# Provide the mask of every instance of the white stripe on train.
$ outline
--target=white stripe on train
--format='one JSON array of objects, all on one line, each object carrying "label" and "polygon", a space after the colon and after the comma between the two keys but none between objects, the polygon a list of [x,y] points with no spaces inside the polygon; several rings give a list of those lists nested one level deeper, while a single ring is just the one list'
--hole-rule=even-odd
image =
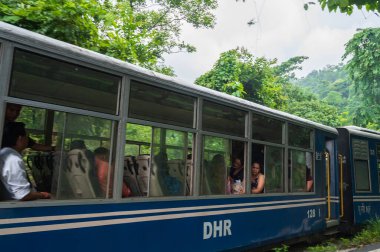
[{"label": "white stripe on train", "polygon": [[322,198],[315,198],[311,199],[305,199],[282,201],[277,201],[259,202],[251,203],[231,204],[217,205],[199,206],[189,207],[167,208],[158,209],[138,210],[125,211],[111,212],[95,213],[87,214],[63,215],[56,216],[34,217],[16,218],[4,219],[0,219],[0,225],[5,224],[29,223],[34,222],[57,221],[62,220],[70,220],[86,218],[94,218],[107,217],[122,216],[157,213],[163,213],[185,211],[202,210],[224,208],[229,208],[244,207],[265,205],[284,204],[300,202],[305,202],[318,201],[325,200]]},{"label": "white stripe on train", "polygon": [[141,217],[123,218],[107,220],[90,221],[82,222],[68,223],[60,224],[44,225],[21,227],[17,227],[0,229],[0,235],[9,235],[30,233],[52,231],[71,229],[85,228],[94,227],[123,224],[140,222],[157,221],[186,218],[199,217],[218,215],[225,214],[233,214],[251,212],[263,211],[281,209],[323,205],[327,203],[324,201],[320,201],[316,202],[304,203],[296,204],[273,206],[268,206],[248,208],[233,209],[216,211],[198,212],[171,214],[148,216]]}]

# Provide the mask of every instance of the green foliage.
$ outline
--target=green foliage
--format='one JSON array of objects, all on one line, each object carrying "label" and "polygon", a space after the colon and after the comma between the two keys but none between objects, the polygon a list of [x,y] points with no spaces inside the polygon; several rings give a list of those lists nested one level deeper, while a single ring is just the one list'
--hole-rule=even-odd
[{"label": "green foliage", "polygon": [[283,246],[275,248],[271,251],[278,252],[287,252],[289,248],[289,246],[284,244],[281,245]]},{"label": "green foliage", "polygon": [[343,64],[340,64],[335,66],[329,65],[322,69],[313,71],[305,77],[300,79],[296,81],[297,85],[304,87],[313,93],[316,98],[322,100],[324,103],[334,107],[337,109],[337,113],[336,117],[338,118],[339,125],[346,125],[353,124],[353,116],[355,112],[350,108],[351,103],[350,92],[352,85],[348,75]]},{"label": "green foliage", "polygon": [[[323,10],[327,8],[329,12],[335,11],[333,12],[335,12],[339,10],[341,13],[345,13],[349,15],[351,15],[354,9],[354,7],[356,7],[361,10],[364,8],[367,11],[379,12],[380,10],[380,1],[378,0],[318,0]],[[309,5],[315,5],[315,1],[311,1],[304,4],[304,9],[308,11]]]},{"label": "green foliage", "polygon": [[282,91],[282,85],[278,83],[278,79],[275,75],[272,67],[276,60],[268,60],[264,58],[256,58],[245,49],[243,48],[239,48],[222,53],[219,58],[210,71],[201,76],[196,80],[196,84],[211,88],[212,89],[223,92],[242,98],[266,105],[273,108],[278,108],[282,106],[284,100],[281,95]]},{"label": "green foliage", "polygon": [[348,98],[349,94],[348,89],[351,84],[348,78],[348,75],[344,68],[343,64],[335,65],[329,65],[324,68],[320,70],[314,70],[305,77],[295,82],[298,84],[309,89],[313,93],[317,94],[320,99],[325,99],[329,92],[333,91],[337,92],[341,94],[342,98]]},{"label": "green foliage", "polygon": [[380,1],[378,0],[319,0],[320,3],[323,9],[327,8],[330,12],[332,11],[336,11],[338,10],[343,13],[352,14],[353,10],[355,6],[359,9],[365,8],[365,10],[370,11],[375,11],[379,12],[380,10]]},{"label": "green foliage", "polygon": [[288,60],[284,62],[283,62],[279,65],[274,67],[274,71],[277,76],[281,76],[287,80],[289,80],[296,79],[294,71],[297,70],[302,70],[301,64],[310,57],[302,56],[297,56],[292,58],[291,58]]},{"label": "green foliage", "polygon": [[312,247],[310,247],[306,250],[309,252],[334,252],[338,250],[337,246],[333,244],[329,243],[325,245],[319,245]]},{"label": "green foliage", "polygon": [[380,123],[380,107],[377,105],[380,104],[380,65],[378,64],[380,60],[380,28],[368,28],[356,33],[354,36],[346,45],[345,53],[343,57],[349,59],[346,67],[353,84],[353,90],[352,99],[356,101],[357,105],[357,111],[354,117],[354,121],[359,124],[364,125],[370,124],[379,125]]},{"label": "green foliage", "polygon": [[317,252],[321,251],[335,251],[350,248],[361,247],[364,245],[379,242],[380,240],[380,219],[376,218],[368,222],[363,229],[363,230],[356,234],[352,239],[342,238],[335,240],[331,240],[324,244],[311,247],[308,248],[307,251]]},{"label": "green foliage", "polygon": [[218,91],[225,92],[232,95],[243,98],[246,93],[244,90],[244,87],[239,78],[244,67],[244,64],[250,64],[250,62],[244,62],[244,56],[239,49],[235,49],[222,53],[217,61],[214,65],[213,69],[198,78],[195,83]]},{"label": "green foliage", "polygon": [[287,108],[286,112],[308,119],[317,122],[330,126],[334,127],[339,126],[339,121],[337,115],[337,109],[319,100],[309,100],[311,101],[294,102]]},{"label": "green foliage", "polygon": [[380,219],[378,218],[373,220],[372,220],[367,224],[363,230],[352,239],[352,244],[355,246],[361,246],[361,245],[374,243],[380,241]]},{"label": "green foliage", "polygon": [[217,8],[217,0],[196,0],[184,1],[162,0],[121,0],[117,1],[103,0],[3,0],[0,4],[0,20],[70,43],[151,69],[173,76],[173,70],[163,65],[163,54],[181,51],[193,52],[195,48],[179,39],[182,24],[186,22],[197,28],[213,28],[215,18],[211,11]]},{"label": "green foliage", "polygon": [[[257,59],[244,48],[238,48],[222,53],[210,71],[199,77],[196,81],[197,84],[204,86],[242,98],[273,108],[278,109],[318,122],[333,126],[339,125],[339,119],[337,111],[333,106],[321,101],[312,93],[289,82],[295,78],[294,71],[302,68],[300,65],[308,57],[294,57],[276,66],[277,60],[270,60],[262,57]],[[334,96],[341,94],[331,93],[329,97]]]}]

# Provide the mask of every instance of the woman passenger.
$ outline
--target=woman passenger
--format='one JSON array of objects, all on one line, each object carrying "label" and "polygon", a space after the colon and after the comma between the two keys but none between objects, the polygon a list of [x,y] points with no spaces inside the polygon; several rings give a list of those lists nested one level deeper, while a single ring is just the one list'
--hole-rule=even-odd
[{"label": "woman passenger", "polygon": [[[94,151],[95,159],[96,173],[99,185],[103,195],[106,195],[107,191],[107,186],[109,180],[110,182],[110,183],[108,187],[108,196],[112,198],[113,180],[113,173],[114,171],[112,166],[110,174],[109,173],[110,166],[109,163],[109,152],[108,148],[100,147],[96,149]],[[123,181],[122,190],[122,198],[132,196],[132,194],[130,188]],[[110,179],[108,180],[108,175],[110,175]]]},{"label": "woman passenger", "polygon": [[259,163],[258,162],[254,162],[251,167],[251,193],[254,194],[262,193],[264,189],[265,181],[265,177],[261,172],[261,168]]},{"label": "woman passenger", "polygon": [[234,158],[232,167],[231,167],[228,179],[228,183],[227,187],[229,191],[228,193],[237,194],[242,194],[245,192],[244,187],[244,166],[240,158]]}]

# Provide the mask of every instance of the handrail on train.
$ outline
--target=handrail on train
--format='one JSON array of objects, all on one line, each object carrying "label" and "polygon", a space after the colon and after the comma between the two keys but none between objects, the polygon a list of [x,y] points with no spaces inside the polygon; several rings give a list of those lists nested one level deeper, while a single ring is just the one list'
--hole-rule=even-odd
[{"label": "handrail on train", "polygon": [[340,217],[341,219],[344,215],[344,205],[343,188],[343,155],[339,154],[338,156],[340,168]]},{"label": "handrail on train", "polygon": [[326,169],[326,173],[327,177],[326,176],[327,182],[327,204],[328,212],[327,216],[326,221],[329,221],[331,218],[331,194],[330,189],[331,191],[330,184],[330,156],[328,152],[325,152]]}]

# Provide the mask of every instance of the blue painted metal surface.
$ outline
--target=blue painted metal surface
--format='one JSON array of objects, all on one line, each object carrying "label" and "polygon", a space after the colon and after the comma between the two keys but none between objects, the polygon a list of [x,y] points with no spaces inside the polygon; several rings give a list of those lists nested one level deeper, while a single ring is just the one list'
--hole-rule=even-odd
[{"label": "blue painted metal surface", "polygon": [[44,251],[73,251],[86,250],[101,251],[109,248],[135,250],[176,250],[180,247],[188,251],[200,250],[205,251],[211,251],[243,247],[264,245],[269,243],[319,231],[324,228],[324,200],[315,196],[276,196],[272,197],[256,197],[221,199],[151,202],[83,205],[9,208],[0,210],[0,243],[3,248],[15,251],[24,251],[31,247],[35,250]]},{"label": "blue painted metal surface", "polygon": [[[376,152],[376,144],[380,143],[379,139],[374,139],[366,137],[352,135],[350,139],[350,151],[351,153],[349,163],[350,161],[351,173],[353,174],[352,179],[352,184],[353,190],[352,196],[353,202],[354,224],[363,224],[372,219],[380,216],[380,197],[378,175],[377,161]],[[368,141],[369,151],[369,171],[370,187],[370,191],[366,192],[360,192],[356,191],[355,186],[355,173],[354,162],[352,152],[352,139],[358,139]]]},{"label": "blue painted metal surface", "polygon": [[[30,249],[41,251],[89,251],[120,250],[142,251],[153,250],[177,251],[179,247],[185,251],[217,251],[229,249],[244,248],[261,246],[323,231],[326,227],[325,219],[327,212],[326,204],[325,177],[324,161],[316,156],[314,177],[315,192],[310,193],[245,195],[241,196],[228,196],[221,198],[213,198],[201,197],[189,200],[183,199],[176,199],[148,200],[140,199],[117,202],[113,201],[87,204],[83,202],[66,206],[64,202],[56,201],[57,205],[52,202],[46,201],[48,205],[28,203],[19,203],[14,207],[0,208],[0,243],[3,248],[15,251],[24,251]],[[326,137],[334,137],[317,130],[315,136],[316,152],[323,153]]]}]

